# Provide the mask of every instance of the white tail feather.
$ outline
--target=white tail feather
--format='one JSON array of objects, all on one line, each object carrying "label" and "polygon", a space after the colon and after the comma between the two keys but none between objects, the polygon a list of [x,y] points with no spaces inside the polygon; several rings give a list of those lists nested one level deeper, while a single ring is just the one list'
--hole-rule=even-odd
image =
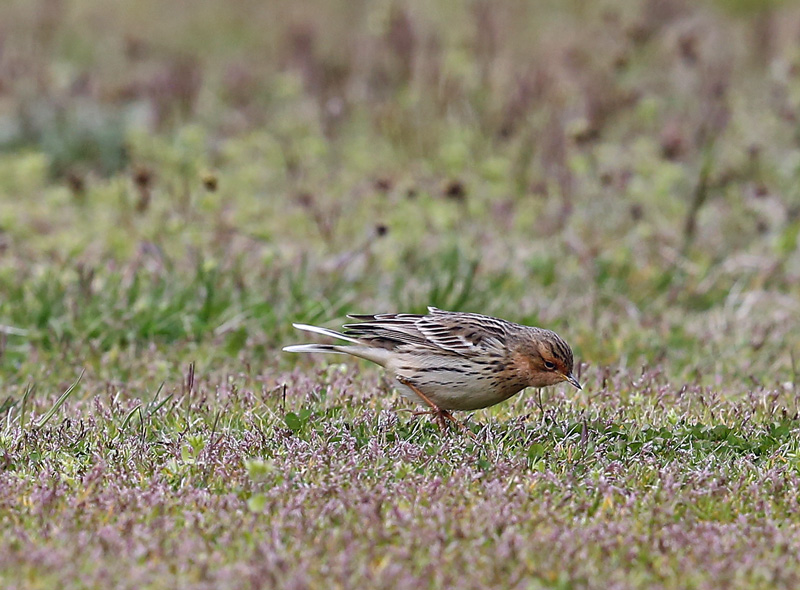
[{"label": "white tail feather", "polygon": [[320,327],[303,324],[293,324],[294,327],[300,330],[316,333],[354,343],[358,345],[309,344],[293,345],[284,347],[282,351],[301,353],[332,353],[347,354],[368,360],[384,366],[391,360],[393,353],[385,348],[368,346],[358,340],[335,331]]},{"label": "white tail feather", "polygon": [[347,354],[347,353],[336,349],[333,345],[317,344],[304,344],[300,345],[293,345],[284,347],[282,350],[286,352],[301,353],[330,353]]},{"label": "white tail feather", "polygon": [[[320,334],[334,338],[343,340],[354,343],[359,344],[358,340],[344,335],[336,331],[320,327],[303,324],[294,323],[293,325],[296,329]],[[328,352],[334,352],[333,350]]]}]

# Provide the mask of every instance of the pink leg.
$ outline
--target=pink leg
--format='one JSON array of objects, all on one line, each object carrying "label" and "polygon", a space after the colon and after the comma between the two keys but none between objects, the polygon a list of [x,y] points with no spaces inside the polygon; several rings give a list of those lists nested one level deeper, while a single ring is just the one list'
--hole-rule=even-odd
[{"label": "pink leg", "polygon": [[410,389],[431,408],[429,411],[416,411],[411,414],[415,416],[424,415],[432,415],[434,420],[441,430],[446,430],[448,420],[466,432],[474,438],[474,435],[461,423],[455,419],[449,411],[441,409],[435,404],[413,384],[405,378],[398,377],[397,380]]}]

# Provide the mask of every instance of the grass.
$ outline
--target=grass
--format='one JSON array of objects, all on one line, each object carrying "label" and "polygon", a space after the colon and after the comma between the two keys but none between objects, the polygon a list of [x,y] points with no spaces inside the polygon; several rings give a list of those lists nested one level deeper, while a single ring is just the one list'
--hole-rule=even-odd
[{"label": "grass", "polygon": [[[800,289],[796,34],[800,13],[792,3],[603,0],[598,2],[351,3],[211,2],[168,12],[156,1],[117,5],[85,0],[69,3],[7,2],[0,11],[0,72],[0,584],[5,588],[260,588],[795,588],[798,583]],[[441,433],[426,419],[414,419],[378,368],[349,358],[285,355],[279,348],[303,339],[291,322],[339,326],[348,312],[423,311],[427,305],[490,314],[556,330],[574,347],[583,391],[527,392],[491,409],[461,416],[476,437]]]}]

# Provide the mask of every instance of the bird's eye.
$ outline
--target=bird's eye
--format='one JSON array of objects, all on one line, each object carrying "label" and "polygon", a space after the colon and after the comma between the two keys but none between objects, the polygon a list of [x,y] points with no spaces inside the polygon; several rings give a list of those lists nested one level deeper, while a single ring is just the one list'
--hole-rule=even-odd
[{"label": "bird's eye", "polygon": [[549,370],[553,370],[555,369],[555,365],[553,362],[549,361],[545,361],[544,364],[545,368]]}]

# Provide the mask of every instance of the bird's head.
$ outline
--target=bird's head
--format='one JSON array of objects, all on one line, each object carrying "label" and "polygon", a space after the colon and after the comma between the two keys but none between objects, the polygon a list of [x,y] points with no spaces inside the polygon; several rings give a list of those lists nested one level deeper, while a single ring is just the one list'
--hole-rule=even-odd
[{"label": "bird's head", "polygon": [[557,384],[566,381],[578,389],[583,389],[572,373],[574,360],[572,351],[568,344],[559,336],[550,330],[534,329],[531,335],[531,339],[522,346],[519,353],[522,363],[527,369],[527,377],[530,387],[543,387]]}]

